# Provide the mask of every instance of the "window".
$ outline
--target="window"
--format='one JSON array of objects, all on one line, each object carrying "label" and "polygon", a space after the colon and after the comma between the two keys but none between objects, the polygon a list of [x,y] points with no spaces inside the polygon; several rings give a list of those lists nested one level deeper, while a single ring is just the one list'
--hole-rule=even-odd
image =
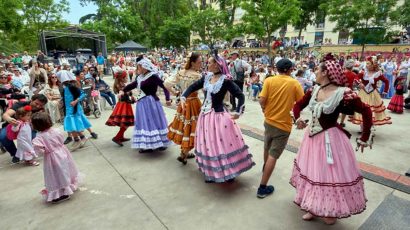
[{"label": "window", "polygon": [[316,14],[316,19],[315,21],[317,30],[318,29],[324,29],[325,25],[325,18],[326,16],[324,11],[318,11]]},{"label": "window", "polygon": [[339,30],[338,44],[348,44],[349,40],[349,31],[345,30],[341,30],[340,32]]},{"label": "window", "polygon": [[323,42],[324,32],[315,32],[315,38],[314,43],[315,45],[319,45],[323,44]]}]

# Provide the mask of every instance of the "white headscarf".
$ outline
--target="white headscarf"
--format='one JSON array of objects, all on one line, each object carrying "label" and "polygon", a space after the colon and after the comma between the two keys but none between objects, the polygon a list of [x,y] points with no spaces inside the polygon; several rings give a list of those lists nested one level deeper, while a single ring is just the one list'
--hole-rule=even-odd
[{"label": "white headscarf", "polygon": [[137,64],[142,66],[141,67],[151,72],[156,73],[158,72],[158,70],[152,63],[149,59],[144,57],[145,58],[141,59]]},{"label": "white headscarf", "polygon": [[62,83],[66,82],[67,81],[77,80],[76,79],[76,78],[72,72],[66,70],[62,70],[56,73],[58,80]]}]

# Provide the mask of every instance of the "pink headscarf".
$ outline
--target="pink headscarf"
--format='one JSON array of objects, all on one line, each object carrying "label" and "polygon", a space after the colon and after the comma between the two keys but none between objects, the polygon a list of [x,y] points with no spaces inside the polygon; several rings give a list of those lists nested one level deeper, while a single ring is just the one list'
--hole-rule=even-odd
[{"label": "pink headscarf", "polygon": [[339,62],[336,61],[334,57],[331,53],[330,53],[326,55],[323,60],[326,68],[328,72],[328,77],[330,81],[331,82],[339,86],[344,86],[347,84],[347,80],[344,72],[343,69],[339,63]]},{"label": "pink headscarf", "polygon": [[226,77],[226,79],[232,79],[232,77],[226,63],[225,59],[218,55],[218,53],[216,49],[213,56],[218,65],[221,72],[221,74],[225,75]]}]

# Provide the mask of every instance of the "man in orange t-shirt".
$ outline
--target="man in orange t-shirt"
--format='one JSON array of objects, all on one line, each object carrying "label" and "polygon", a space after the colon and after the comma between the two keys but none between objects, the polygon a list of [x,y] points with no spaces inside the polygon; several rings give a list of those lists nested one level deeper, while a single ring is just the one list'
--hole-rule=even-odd
[{"label": "man in orange t-shirt", "polygon": [[292,127],[292,118],[290,113],[295,103],[303,97],[303,90],[299,82],[291,77],[290,76],[293,70],[293,63],[288,59],[280,59],[276,65],[279,75],[272,77],[266,79],[261,93],[260,94],[260,104],[265,116],[264,162],[263,174],[257,194],[257,198],[263,198],[274,192],[274,187],[267,184],[275,166],[277,160],[285,149]]}]

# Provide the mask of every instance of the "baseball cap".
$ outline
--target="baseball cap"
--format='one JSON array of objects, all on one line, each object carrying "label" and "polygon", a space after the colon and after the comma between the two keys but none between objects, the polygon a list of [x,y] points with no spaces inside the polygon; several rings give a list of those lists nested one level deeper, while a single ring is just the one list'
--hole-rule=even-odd
[{"label": "baseball cap", "polygon": [[277,70],[280,72],[286,72],[293,67],[293,64],[289,59],[285,58],[280,60],[276,63]]}]

